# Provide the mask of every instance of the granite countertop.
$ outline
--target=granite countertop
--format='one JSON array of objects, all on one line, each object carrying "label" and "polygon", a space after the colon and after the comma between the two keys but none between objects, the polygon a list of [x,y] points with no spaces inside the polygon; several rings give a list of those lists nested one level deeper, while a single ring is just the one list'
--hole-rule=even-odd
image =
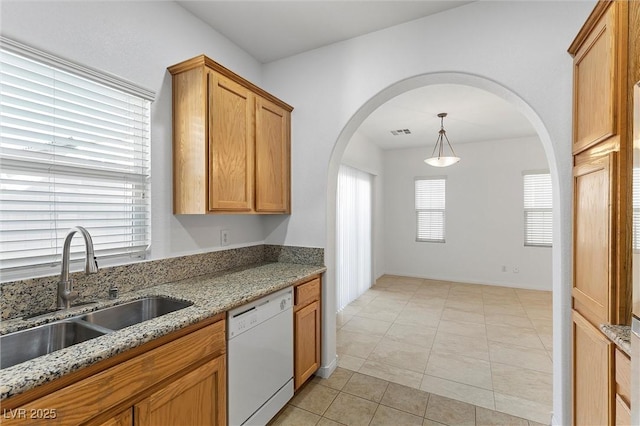
[{"label": "granite countertop", "polygon": [[118,299],[101,301],[54,314],[39,317],[28,320],[18,319],[3,321],[0,327],[0,334],[35,326],[148,296],[161,295],[193,302],[190,307],[107,334],[91,340],[0,370],[0,401],[71,373],[170,333],[291,285],[313,275],[324,272],[327,268],[320,266],[277,262],[254,266],[234,271],[201,276],[155,286],[121,295]]},{"label": "granite countertop", "polygon": [[624,352],[631,357],[630,335],[631,329],[631,326],[620,325],[600,324],[601,331],[614,343]]}]

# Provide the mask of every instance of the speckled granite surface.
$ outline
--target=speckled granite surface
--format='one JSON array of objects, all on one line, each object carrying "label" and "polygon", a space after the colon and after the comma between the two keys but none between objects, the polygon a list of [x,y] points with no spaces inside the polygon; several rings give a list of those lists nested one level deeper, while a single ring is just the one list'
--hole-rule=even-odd
[{"label": "speckled granite surface", "polygon": [[[121,294],[149,287],[162,283],[173,282],[191,277],[214,273],[266,261],[316,265],[324,265],[324,250],[320,248],[268,245],[257,245],[248,247],[232,249],[179,257],[139,262],[121,266],[101,268],[97,274],[87,275],[81,272],[70,274],[74,281],[74,289],[81,295],[74,303],[84,303],[108,297],[109,286],[116,286]],[[0,304],[1,318],[5,320],[54,309],[56,301],[56,292],[59,274],[47,277],[2,283],[0,287]]]},{"label": "speckled granite surface", "polygon": [[265,245],[264,248],[264,260],[270,262],[279,262],[305,264],[318,265],[324,265],[324,249],[322,248],[299,247],[295,246]]},{"label": "speckled granite surface", "polygon": [[216,273],[150,287],[123,294],[116,300],[105,300],[92,304],[74,308],[70,312],[27,320],[16,319],[3,321],[0,327],[0,333],[25,328],[151,295],[162,295],[194,302],[192,306],[70,347],[5,369],[0,370],[0,399],[5,399],[135,347],[179,329],[235,307],[254,299],[291,285],[308,277],[326,271],[325,266],[287,263],[279,262],[239,268],[233,271]]},{"label": "speckled granite surface", "polygon": [[614,343],[628,355],[631,356],[631,347],[630,343],[631,331],[631,326],[618,325],[602,324],[600,326],[601,331]]}]

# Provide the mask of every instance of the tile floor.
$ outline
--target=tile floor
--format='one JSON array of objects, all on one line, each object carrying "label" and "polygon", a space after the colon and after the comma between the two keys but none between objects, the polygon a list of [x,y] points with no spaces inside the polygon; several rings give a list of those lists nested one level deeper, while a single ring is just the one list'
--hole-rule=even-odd
[{"label": "tile floor", "polygon": [[329,379],[315,378],[304,386],[300,391],[268,426],[299,426],[316,425],[320,426],[341,425],[402,426],[470,425],[487,426],[542,426],[539,424],[528,420],[423,391],[338,367]]},{"label": "tile floor", "polygon": [[[552,321],[551,292],[547,292],[390,276],[382,276],[374,286],[340,313],[337,320],[337,350],[339,368],[431,393],[430,400],[438,395],[475,405],[476,415],[484,409],[493,410],[545,424],[550,423],[552,404]],[[333,420],[340,408],[332,408],[323,413],[313,412]],[[379,409],[363,402],[362,408],[377,416]],[[344,401],[354,398],[352,392],[340,397]],[[384,405],[385,416],[393,406]],[[428,416],[430,420],[445,422]]]}]

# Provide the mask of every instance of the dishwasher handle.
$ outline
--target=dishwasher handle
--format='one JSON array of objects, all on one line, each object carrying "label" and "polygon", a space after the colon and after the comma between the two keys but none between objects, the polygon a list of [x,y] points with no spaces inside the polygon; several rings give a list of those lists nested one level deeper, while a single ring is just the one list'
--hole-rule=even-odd
[{"label": "dishwasher handle", "polygon": [[232,318],[237,318],[249,313],[253,312],[251,311],[256,311],[256,307],[254,306],[241,312],[236,313],[232,315]]}]

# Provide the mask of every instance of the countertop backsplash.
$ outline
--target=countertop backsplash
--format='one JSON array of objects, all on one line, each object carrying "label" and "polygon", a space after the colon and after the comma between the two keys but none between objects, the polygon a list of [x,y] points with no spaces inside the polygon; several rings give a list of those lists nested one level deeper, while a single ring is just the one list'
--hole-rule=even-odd
[{"label": "countertop backsplash", "polygon": [[[139,262],[126,265],[101,268],[97,274],[87,275],[82,272],[76,272],[70,275],[74,280],[74,290],[78,291],[79,296],[74,305],[90,302],[97,299],[106,299],[112,286],[117,287],[120,294],[150,287],[156,285],[266,262],[280,262],[316,265],[324,265],[324,249],[318,248],[274,245],[257,245],[253,246],[171,258]],[[8,282],[0,284],[0,299],[1,319],[5,320],[23,317],[55,309],[57,285],[59,275]]]}]

